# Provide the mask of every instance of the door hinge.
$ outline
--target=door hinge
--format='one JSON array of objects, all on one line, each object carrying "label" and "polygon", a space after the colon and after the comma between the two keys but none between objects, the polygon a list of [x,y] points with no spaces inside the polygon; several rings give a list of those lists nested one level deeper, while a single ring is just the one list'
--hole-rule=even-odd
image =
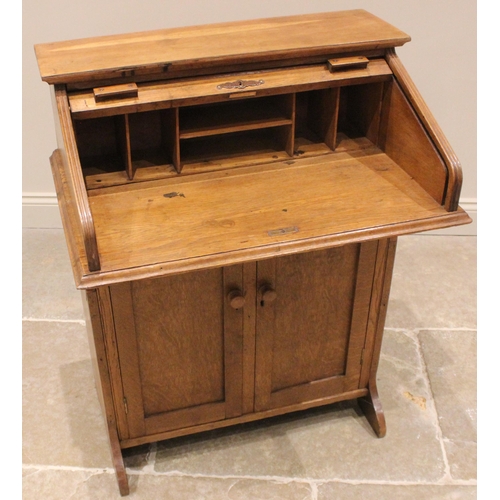
[{"label": "door hinge", "polygon": [[124,396],[123,401],[125,412],[127,415],[128,413],[128,409],[127,400]]}]

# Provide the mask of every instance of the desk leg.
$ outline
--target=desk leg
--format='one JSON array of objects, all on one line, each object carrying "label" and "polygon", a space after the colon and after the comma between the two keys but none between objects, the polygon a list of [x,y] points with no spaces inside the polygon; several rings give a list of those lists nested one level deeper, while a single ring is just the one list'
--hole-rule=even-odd
[{"label": "desk leg", "polygon": [[119,443],[118,436],[116,430],[109,428],[109,439],[113,464],[115,471],[120,493],[121,496],[127,496],[129,493],[129,486],[124,463],[123,458],[122,452]]},{"label": "desk leg", "polygon": [[378,437],[384,437],[386,433],[386,423],[376,384],[376,375],[379,361],[386,314],[389,297],[397,240],[396,238],[382,239],[379,243],[372,294],[372,304],[369,316],[366,349],[370,356],[371,360],[365,364],[362,371],[360,387],[367,387],[369,392],[366,396],[358,399],[358,404],[366,416],[368,421]]},{"label": "desk leg", "polygon": [[[129,487],[117,430],[117,421],[113,403],[112,386],[108,361],[108,354],[105,343],[104,332],[105,325],[110,323],[111,316],[107,288],[103,286],[102,290],[90,290],[83,294],[83,304],[89,341],[89,345],[97,391],[108,432],[108,440],[110,447],[112,461],[116,474],[120,493],[123,497],[129,494]],[[112,342],[108,342],[108,347],[113,348]]]},{"label": "desk leg", "polygon": [[369,383],[368,390],[369,388],[369,393],[366,397],[358,398],[358,403],[374,431],[379,438],[385,437],[386,431],[386,424],[381,402],[379,398],[375,381]]}]

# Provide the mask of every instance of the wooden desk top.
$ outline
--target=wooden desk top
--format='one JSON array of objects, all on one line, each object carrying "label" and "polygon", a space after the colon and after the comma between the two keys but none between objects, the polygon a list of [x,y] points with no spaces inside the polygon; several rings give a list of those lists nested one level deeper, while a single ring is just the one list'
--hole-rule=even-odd
[{"label": "wooden desk top", "polygon": [[124,78],[128,75],[153,74],[164,74],[175,69],[190,68],[195,62],[197,68],[221,65],[265,62],[281,59],[293,59],[361,50],[381,49],[400,46],[411,40],[408,35],[375,16],[363,10],[346,11],[283,17],[160,30],[130,34],[99,37],[35,45],[35,49],[42,79],[51,84],[100,79]]}]

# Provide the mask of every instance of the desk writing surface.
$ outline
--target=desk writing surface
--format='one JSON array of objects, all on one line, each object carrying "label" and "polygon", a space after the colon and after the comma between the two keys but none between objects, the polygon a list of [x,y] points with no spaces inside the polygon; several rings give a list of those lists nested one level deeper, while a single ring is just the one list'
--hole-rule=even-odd
[{"label": "desk writing surface", "polygon": [[239,251],[263,248],[291,242],[338,235],[369,229],[378,229],[404,223],[421,223],[450,214],[380,150],[372,148],[359,154],[335,153],[318,157],[286,161],[270,165],[229,170],[224,172],[175,177],[161,181],[90,191],[89,198],[94,219],[103,273],[115,270],[217,256]]}]

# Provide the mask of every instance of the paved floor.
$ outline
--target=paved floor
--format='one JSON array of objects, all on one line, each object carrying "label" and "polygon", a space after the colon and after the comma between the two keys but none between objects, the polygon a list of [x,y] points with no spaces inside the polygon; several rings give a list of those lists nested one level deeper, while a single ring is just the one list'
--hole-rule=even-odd
[{"label": "paved floor", "polygon": [[[476,499],[476,237],[463,236],[409,236],[400,238],[378,378],[379,390],[387,421],[387,437],[377,440],[355,403],[345,403],[261,422],[169,441],[128,451],[126,461],[131,489],[130,499],[220,500],[229,499],[339,500],[358,499]],[[120,497],[110,459],[106,434],[94,385],[79,292],[74,287],[62,230],[30,230],[23,231],[23,499],[28,500],[77,499],[108,500]]]}]

